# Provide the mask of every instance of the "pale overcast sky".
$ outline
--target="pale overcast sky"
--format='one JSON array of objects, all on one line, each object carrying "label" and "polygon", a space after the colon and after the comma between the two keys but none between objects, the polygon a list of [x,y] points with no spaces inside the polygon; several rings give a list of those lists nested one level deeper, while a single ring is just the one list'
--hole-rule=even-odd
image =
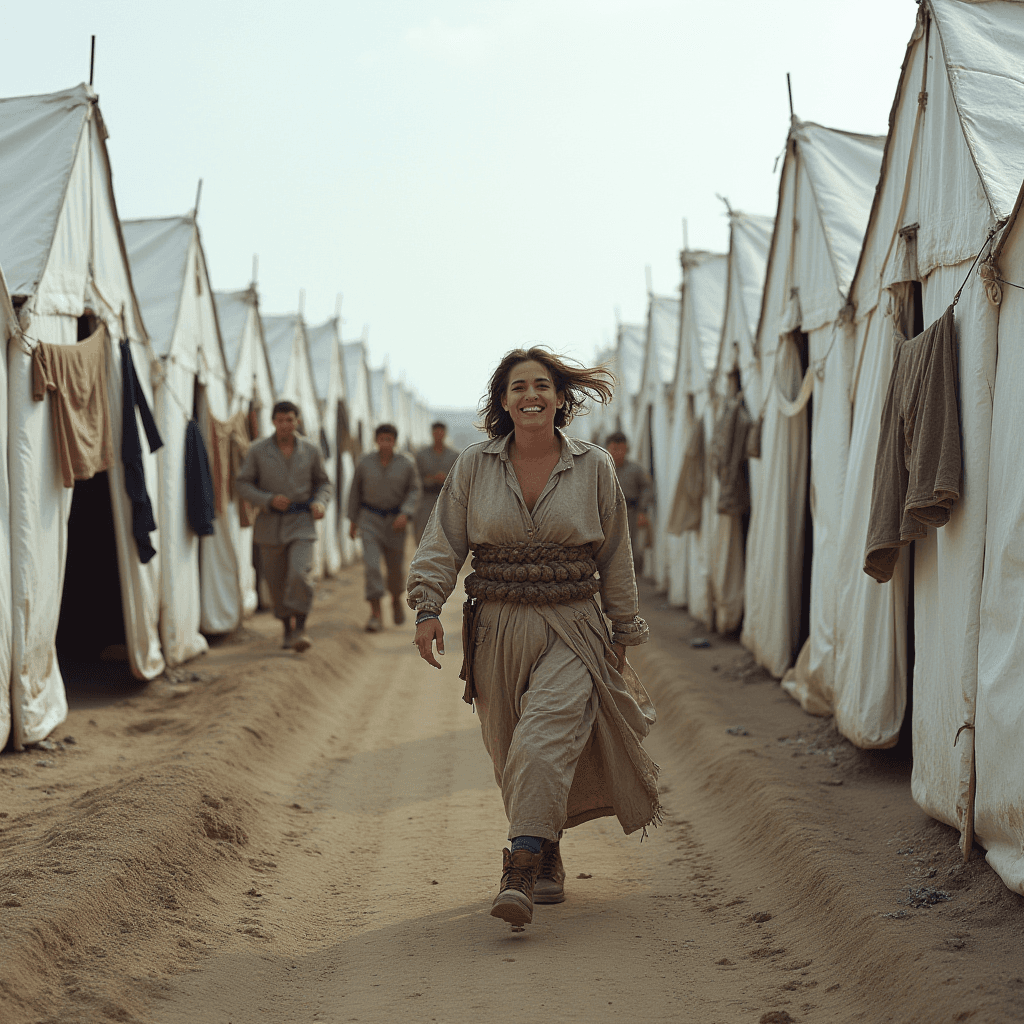
[{"label": "pale overcast sky", "polygon": [[784,74],[791,71],[797,116],[852,131],[883,134],[917,7],[913,0],[722,0],[380,0],[268,3],[222,0],[43,2],[21,7],[0,67],[0,95],[52,92],[88,80],[89,34],[98,34],[95,84],[108,127],[120,214],[127,218],[184,213],[192,206],[197,178],[204,178],[200,222],[215,288],[232,289],[248,283],[253,252],[260,257],[259,283],[265,312],[291,311],[305,287],[307,317],[314,322],[334,314],[336,292],[343,292],[346,337],[357,336],[368,322],[373,362],[385,359],[434,405],[474,405],[495,362],[509,346],[538,341],[587,360],[614,335],[616,308],[626,322],[645,317],[645,264],[651,265],[655,292],[675,293],[684,216],[691,246],[724,251],[728,234],[718,192],[743,211],[772,214],[776,203],[775,161],[789,126]]}]

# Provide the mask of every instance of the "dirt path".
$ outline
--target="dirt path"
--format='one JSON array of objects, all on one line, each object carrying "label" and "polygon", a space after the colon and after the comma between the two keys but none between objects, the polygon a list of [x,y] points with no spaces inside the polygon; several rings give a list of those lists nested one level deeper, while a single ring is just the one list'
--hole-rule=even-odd
[{"label": "dirt path", "polygon": [[362,609],[353,574],[323,587],[312,629],[316,645],[301,661],[276,649],[274,623],[257,617],[241,643],[221,647],[192,669],[105,707],[83,698],[67,726],[77,743],[0,759],[0,790],[11,809],[0,833],[0,941],[19,953],[0,966],[0,1018],[7,1022],[134,1020],[163,1024],[336,1021],[500,1021],[522,1014],[588,1021],[777,1022],[1020,1020],[1024,1013],[1019,963],[1021,902],[977,859],[964,869],[951,831],[925,818],[910,800],[906,757],[855,752],[754,670],[737,644],[716,639],[707,651],[689,647],[696,626],[649,594],[646,611],[658,638],[638,659],[661,713],[648,747],[662,767],[667,821],[642,844],[607,818],[570,831],[563,845],[568,876],[566,904],[536,907],[534,924],[518,936],[486,913],[495,890],[506,821],[474,715],[460,700],[458,620],[446,613],[449,652],[441,674],[419,663],[408,626],[368,638],[358,630]]}]

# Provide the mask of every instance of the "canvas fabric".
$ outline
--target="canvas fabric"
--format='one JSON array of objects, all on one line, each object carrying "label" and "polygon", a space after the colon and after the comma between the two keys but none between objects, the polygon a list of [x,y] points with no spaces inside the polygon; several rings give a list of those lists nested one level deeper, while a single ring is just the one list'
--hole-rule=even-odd
[{"label": "canvas fabric", "polygon": [[37,344],[33,350],[33,400],[43,401],[48,395],[64,487],[73,487],[75,479],[86,480],[109,468],[113,460],[113,447],[106,384],[106,363],[109,343],[105,327],[101,327],[89,338],[73,346]]},{"label": "canvas fabric", "polygon": [[949,520],[951,507],[960,495],[961,463],[960,430],[957,395],[956,342],[952,305],[917,338],[897,341],[896,357],[882,413],[863,571],[882,583],[889,581],[900,547],[926,536],[928,527],[942,528]]}]

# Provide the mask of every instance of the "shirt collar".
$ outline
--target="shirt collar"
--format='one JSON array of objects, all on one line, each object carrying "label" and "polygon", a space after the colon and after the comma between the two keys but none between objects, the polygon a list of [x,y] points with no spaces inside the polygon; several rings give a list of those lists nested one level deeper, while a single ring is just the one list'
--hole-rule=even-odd
[{"label": "shirt collar", "polygon": [[[564,434],[561,430],[555,427],[555,433],[559,437],[561,449],[560,462],[570,466],[574,457],[587,453],[587,446],[577,439]],[[508,450],[514,433],[510,433],[501,437],[493,438],[483,446],[482,451],[489,454],[497,454],[504,461],[508,461]]]}]

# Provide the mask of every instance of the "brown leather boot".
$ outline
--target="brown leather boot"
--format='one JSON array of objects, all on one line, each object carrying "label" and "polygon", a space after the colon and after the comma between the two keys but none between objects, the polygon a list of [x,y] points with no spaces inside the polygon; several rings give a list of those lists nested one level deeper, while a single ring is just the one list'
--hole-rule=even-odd
[{"label": "brown leather boot", "polygon": [[527,850],[518,850],[513,854],[507,849],[503,849],[503,871],[498,894],[492,904],[491,915],[504,920],[516,929],[532,922],[534,881],[540,864],[541,854],[534,854]]},{"label": "brown leather boot", "polygon": [[556,841],[544,840],[540,856],[540,863],[534,887],[533,900],[534,904],[551,904],[560,903],[565,900],[564,886],[565,872],[560,855],[560,843]]}]

